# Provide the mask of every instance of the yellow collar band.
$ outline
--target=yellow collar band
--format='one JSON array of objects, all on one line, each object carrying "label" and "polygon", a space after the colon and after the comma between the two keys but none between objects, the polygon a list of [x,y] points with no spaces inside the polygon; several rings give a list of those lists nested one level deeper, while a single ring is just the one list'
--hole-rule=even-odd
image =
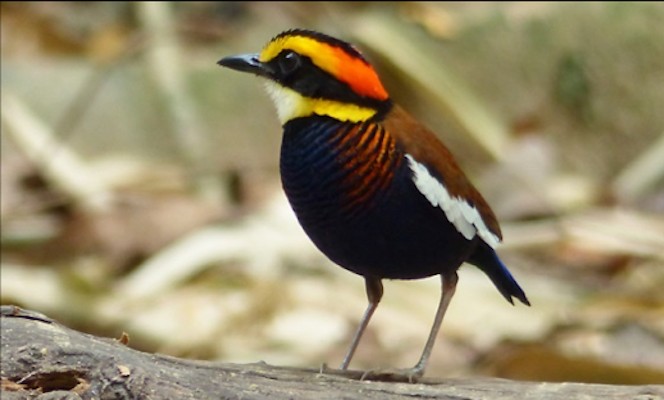
[{"label": "yellow collar band", "polygon": [[266,88],[276,107],[279,120],[282,125],[291,120],[296,118],[314,115],[327,116],[341,121],[356,122],[363,122],[373,117],[377,111],[371,108],[331,100],[323,99],[308,98],[293,90],[280,85],[269,80],[266,84]]}]

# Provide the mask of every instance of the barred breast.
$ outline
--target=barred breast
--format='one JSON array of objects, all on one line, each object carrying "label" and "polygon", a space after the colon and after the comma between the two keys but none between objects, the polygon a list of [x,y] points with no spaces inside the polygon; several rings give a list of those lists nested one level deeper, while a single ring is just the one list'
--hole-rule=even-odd
[{"label": "barred breast", "polygon": [[375,123],[345,123],[324,117],[309,117],[288,122],[284,127],[280,166],[283,187],[301,225],[317,247],[333,261],[345,268],[363,276],[399,279],[416,279],[437,274],[449,269],[457,268],[468,257],[477,240],[467,240],[457,232],[440,210],[436,210],[418,190],[413,182],[413,172],[403,151],[382,125]]}]

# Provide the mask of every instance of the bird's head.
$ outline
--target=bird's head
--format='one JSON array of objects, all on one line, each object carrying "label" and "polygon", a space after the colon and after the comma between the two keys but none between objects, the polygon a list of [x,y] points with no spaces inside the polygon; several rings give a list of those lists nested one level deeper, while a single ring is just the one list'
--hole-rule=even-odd
[{"label": "bird's head", "polygon": [[368,120],[388,110],[391,105],[389,97],[373,67],[365,59],[355,47],[341,40],[313,31],[296,29],[282,32],[267,43],[260,53],[239,55],[222,58],[217,64],[239,71],[248,72],[268,79],[267,89],[276,106],[281,124],[297,118],[318,115],[327,116],[344,121],[359,122]]}]

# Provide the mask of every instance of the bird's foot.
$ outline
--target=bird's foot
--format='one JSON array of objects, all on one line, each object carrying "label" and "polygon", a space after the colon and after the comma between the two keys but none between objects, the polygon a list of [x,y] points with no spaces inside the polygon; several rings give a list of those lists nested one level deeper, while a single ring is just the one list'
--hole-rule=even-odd
[{"label": "bird's foot", "polygon": [[363,373],[360,380],[382,381],[393,382],[400,382],[417,383],[424,373],[424,369],[420,368],[416,367],[403,369],[381,369],[383,368],[367,370]]},{"label": "bird's foot", "polygon": [[329,367],[326,363],[322,363],[319,367],[319,375],[336,375],[358,380],[362,377],[363,371],[354,370],[350,370],[345,368],[337,368]]},{"label": "bird's foot", "polygon": [[322,363],[319,368],[319,374],[323,375],[324,374],[342,376],[352,379],[356,379],[362,381],[366,380],[371,381],[400,382],[417,383],[424,373],[424,369],[417,366],[410,368],[401,369],[385,368],[376,368],[364,371],[332,368],[325,363]]}]

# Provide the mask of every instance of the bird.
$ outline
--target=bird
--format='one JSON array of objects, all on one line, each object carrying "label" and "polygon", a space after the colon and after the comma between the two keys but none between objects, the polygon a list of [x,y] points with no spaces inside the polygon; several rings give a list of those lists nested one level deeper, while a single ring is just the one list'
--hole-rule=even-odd
[{"label": "bird", "polygon": [[314,30],[297,28],[284,31],[271,38],[260,52],[223,57],[216,63],[220,66],[261,77],[275,106],[282,129],[279,165],[282,187],[300,225],[317,248],[334,263],[363,278],[368,302],[339,369],[347,370],[363,335],[383,296],[383,280],[415,280],[439,275],[441,279],[441,294],[433,324],[419,360],[413,368],[397,369],[411,380],[423,377],[446,311],[455,292],[458,280],[457,270],[466,262],[475,266],[485,273],[505,299],[514,305],[514,298],[530,307],[529,299],[495,251],[502,237],[497,218],[487,202],[466,176],[451,152],[432,130],[419,121],[391,98],[374,68],[357,47],[341,39]]}]

